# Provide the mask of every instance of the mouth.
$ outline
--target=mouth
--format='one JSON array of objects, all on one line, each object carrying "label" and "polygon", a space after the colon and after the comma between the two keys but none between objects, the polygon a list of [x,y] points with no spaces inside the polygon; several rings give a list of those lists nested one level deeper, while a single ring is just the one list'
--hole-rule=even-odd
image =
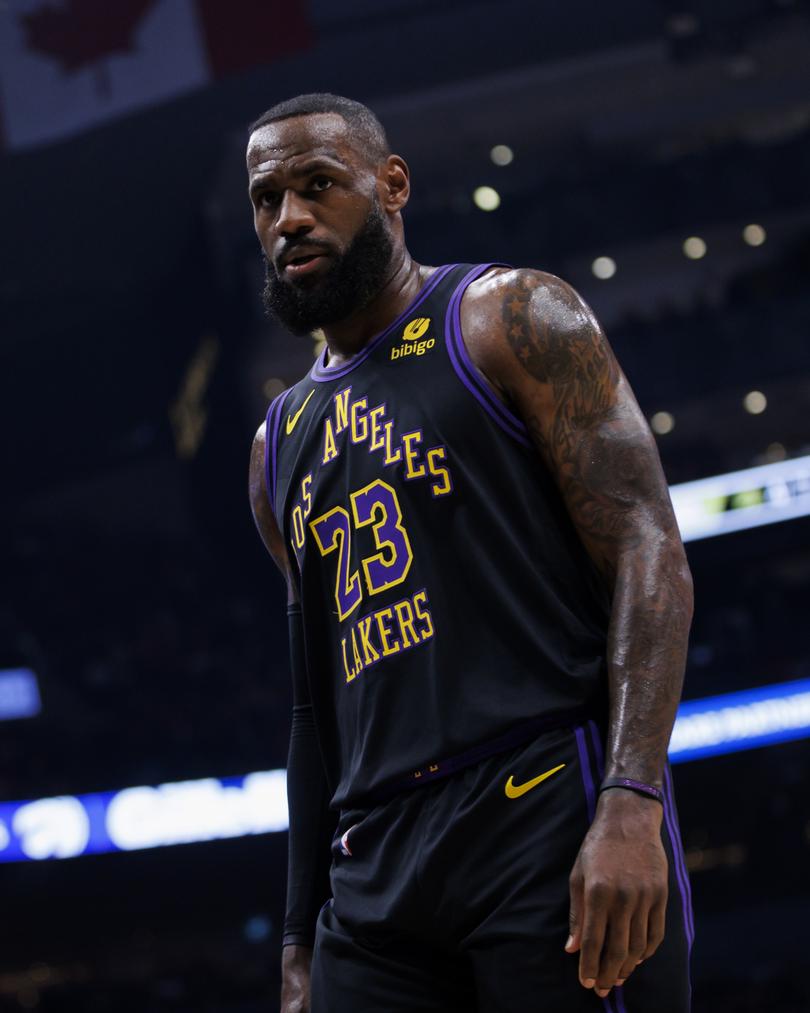
[{"label": "mouth", "polygon": [[325,264],[328,259],[328,255],[317,253],[311,253],[309,254],[302,254],[288,258],[282,267],[280,274],[291,279],[295,279],[306,276],[317,271]]}]

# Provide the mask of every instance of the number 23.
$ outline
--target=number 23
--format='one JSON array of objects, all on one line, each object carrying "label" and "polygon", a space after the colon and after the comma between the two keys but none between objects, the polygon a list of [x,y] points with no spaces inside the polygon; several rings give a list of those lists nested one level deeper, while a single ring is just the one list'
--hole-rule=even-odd
[{"label": "number 23", "polygon": [[[369,595],[375,595],[404,581],[411,567],[413,555],[408,534],[402,523],[402,513],[396,492],[392,486],[380,479],[375,480],[349,495],[355,530],[371,525],[377,552],[363,558],[361,562]],[[339,620],[343,621],[358,607],[363,597],[359,570],[350,572],[352,521],[348,510],[341,506],[336,506],[308,523],[322,556],[338,551],[338,561],[335,585],[335,597]]]}]

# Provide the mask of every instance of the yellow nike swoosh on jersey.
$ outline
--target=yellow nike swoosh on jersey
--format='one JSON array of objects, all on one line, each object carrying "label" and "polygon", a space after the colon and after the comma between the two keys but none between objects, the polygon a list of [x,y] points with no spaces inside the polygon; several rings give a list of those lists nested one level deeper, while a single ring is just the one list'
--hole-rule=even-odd
[{"label": "yellow nike swoosh on jersey", "polygon": [[290,435],[294,429],[308,402],[315,392],[313,388],[297,412],[293,415],[288,415],[286,423],[286,434]]},{"label": "yellow nike swoosh on jersey", "polygon": [[506,796],[511,799],[519,798],[563,768],[566,764],[563,763],[553,768],[522,784],[518,785],[514,784],[512,774],[508,779],[504,788]]}]

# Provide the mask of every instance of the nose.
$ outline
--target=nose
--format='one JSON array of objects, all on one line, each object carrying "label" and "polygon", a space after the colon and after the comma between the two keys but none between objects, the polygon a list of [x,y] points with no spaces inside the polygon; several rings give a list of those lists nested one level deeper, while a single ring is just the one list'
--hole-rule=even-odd
[{"label": "nose", "polygon": [[315,226],[315,220],[308,203],[302,196],[291,189],[286,189],[283,194],[275,223],[275,229],[280,235],[287,236],[308,232]]}]

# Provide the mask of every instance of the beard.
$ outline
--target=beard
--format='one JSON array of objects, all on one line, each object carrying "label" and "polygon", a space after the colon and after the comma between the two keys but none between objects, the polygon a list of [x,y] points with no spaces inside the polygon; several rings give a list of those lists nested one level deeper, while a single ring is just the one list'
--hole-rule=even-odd
[{"label": "beard", "polygon": [[265,256],[265,284],[262,294],[262,300],[267,314],[275,318],[293,334],[304,335],[317,328],[339,321],[364,308],[377,296],[385,283],[393,250],[393,243],[386,218],[375,193],[374,202],[364,223],[342,255],[335,257],[333,266],[310,287],[300,286],[284,282],[278,275],[272,263]]}]

